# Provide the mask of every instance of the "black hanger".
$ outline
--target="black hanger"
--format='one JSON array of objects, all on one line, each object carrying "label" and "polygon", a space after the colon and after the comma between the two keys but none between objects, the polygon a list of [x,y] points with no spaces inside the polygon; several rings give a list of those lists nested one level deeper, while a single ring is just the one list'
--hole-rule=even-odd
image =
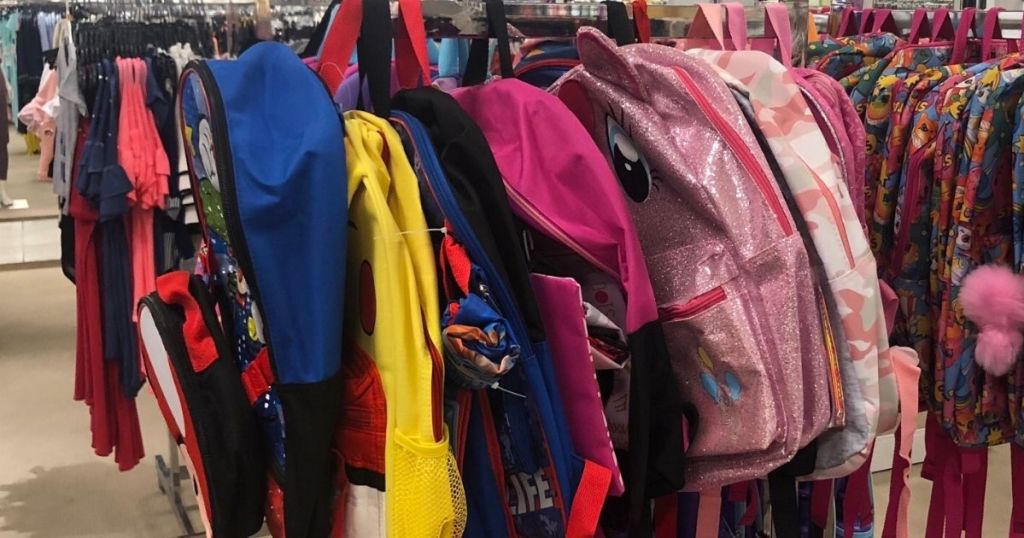
[{"label": "black hanger", "polygon": [[606,0],[602,3],[606,6],[607,16],[607,28],[606,35],[615,40],[617,45],[621,46],[636,43],[636,36],[634,32],[633,24],[629,18],[625,3],[618,0]]},{"label": "black hanger", "polygon": [[507,26],[507,20],[502,0],[485,0],[488,39],[474,39],[471,45],[465,73],[463,77],[463,86],[469,86],[479,84],[485,81],[490,62],[489,45],[489,38],[495,38],[497,42],[497,50],[499,58],[500,70],[502,78],[514,78],[514,73],[512,65],[510,43]]},{"label": "black hanger", "polygon": [[[360,81],[366,79],[374,114],[387,119],[390,115],[390,83],[393,28],[388,0],[363,0],[363,15],[359,37],[357,41],[357,50]],[[360,105],[362,100],[362,91],[359,95]]]}]

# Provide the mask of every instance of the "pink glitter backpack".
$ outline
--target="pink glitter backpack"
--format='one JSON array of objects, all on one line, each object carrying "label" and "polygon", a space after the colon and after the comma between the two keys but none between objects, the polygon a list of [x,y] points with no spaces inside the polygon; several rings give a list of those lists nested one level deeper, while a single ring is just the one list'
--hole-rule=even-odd
[{"label": "pink glitter backpack", "polygon": [[578,33],[577,44],[582,63],[552,88],[587,128],[616,172],[637,226],[681,396],[695,405],[702,420],[686,458],[687,488],[700,490],[762,476],[788,461],[827,427],[830,414],[827,379],[805,375],[804,364],[821,364],[828,360],[807,253],[767,162],[726,84],[702,61],[669,47],[641,44],[618,48],[596,30],[585,28]]}]

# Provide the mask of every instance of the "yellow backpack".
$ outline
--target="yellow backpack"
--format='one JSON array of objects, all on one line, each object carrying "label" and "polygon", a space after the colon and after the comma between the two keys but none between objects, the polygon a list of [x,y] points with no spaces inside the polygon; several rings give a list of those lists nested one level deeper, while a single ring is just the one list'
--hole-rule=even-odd
[{"label": "yellow backpack", "polygon": [[[367,496],[363,490],[372,479],[353,487],[360,479],[357,472],[349,472],[343,519],[347,536],[433,537],[461,536],[467,518],[464,491],[443,418],[443,362],[440,350],[440,321],[435,264],[427,224],[421,208],[418,181],[398,134],[385,119],[360,111],[345,113],[345,143],[348,172],[349,234],[345,333],[348,338],[345,361],[356,355],[372,359],[386,402],[387,427],[384,443],[384,487]],[[343,443],[340,447],[348,472],[353,464]],[[359,428],[359,424],[343,423],[342,428]]]}]

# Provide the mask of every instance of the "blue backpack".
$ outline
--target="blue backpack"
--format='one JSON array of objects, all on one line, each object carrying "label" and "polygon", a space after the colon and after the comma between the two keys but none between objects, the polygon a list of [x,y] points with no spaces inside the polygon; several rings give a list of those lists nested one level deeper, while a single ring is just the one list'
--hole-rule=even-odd
[{"label": "blue backpack", "polygon": [[503,348],[515,363],[497,379],[485,378],[446,357],[446,411],[465,486],[468,509],[466,536],[494,537],[507,536],[556,537],[566,534],[569,511],[582,470],[582,462],[573,451],[537,306],[530,283],[527,261],[521,245],[523,228],[511,212],[500,174],[481,131],[450,96],[431,88],[399,92],[393,101],[393,123],[406,140],[421,180],[427,224],[446,227],[446,237],[437,245],[441,259],[447,320],[465,324],[482,323],[504,327]]},{"label": "blue backpack", "polygon": [[220,304],[221,322],[242,373],[242,382],[264,436],[271,470],[269,523],[273,529],[283,524],[272,516],[282,513],[288,537],[325,536],[330,528],[330,502],[332,493],[330,445],[339,407],[343,308],[347,227],[346,169],[342,122],[322,82],[288,47],[271,42],[254,45],[234,61],[199,61],[190,63],[181,75],[178,105],[192,185],[204,235],[200,267]]}]

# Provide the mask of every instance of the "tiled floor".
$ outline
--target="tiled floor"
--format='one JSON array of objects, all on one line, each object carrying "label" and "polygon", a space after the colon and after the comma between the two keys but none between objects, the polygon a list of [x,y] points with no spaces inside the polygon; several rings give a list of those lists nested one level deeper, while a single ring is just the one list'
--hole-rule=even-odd
[{"label": "tiled floor", "polygon": [[56,199],[49,182],[41,182],[37,180],[38,156],[26,154],[23,138],[12,130],[9,151],[9,167],[6,187],[9,197],[27,201],[28,207],[24,209],[0,208],[0,268],[14,264],[55,261],[60,259],[60,237]]},{"label": "tiled floor", "polygon": [[57,217],[44,219],[0,221],[0,265],[59,260],[60,256],[60,235]]},{"label": "tiled floor", "polygon": [[23,137],[12,128],[10,134],[10,141],[8,145],[9,161],[8,178],[6,182],[6,188],[9,196],[13,199],[24,199],[29,207],[25,209],[18,209],[0,208],[0,220],[21,220],[29,218],[56,217],[58,211],[55,196],[52,191],[52,184],[48,182],[42,182],[38,180],[38,169],[39,159],[38,155],[27,155]]},{"label": "tiled floor", "polygon": [[74,286],[65,279],[58,267],[25,270],[0,271],[0,379],[4,380],[0,406],[0,538],[170,538],[182,533],[166,502],[157,489],[153,455],[167,452],[167,429],[150,393],[144,388],[137,400],[147,458],[135,469],[121,474],[111,458],[98,458],[90,448],[89,410],[83,403],[72,401],[75,363],[75,315]]}]

